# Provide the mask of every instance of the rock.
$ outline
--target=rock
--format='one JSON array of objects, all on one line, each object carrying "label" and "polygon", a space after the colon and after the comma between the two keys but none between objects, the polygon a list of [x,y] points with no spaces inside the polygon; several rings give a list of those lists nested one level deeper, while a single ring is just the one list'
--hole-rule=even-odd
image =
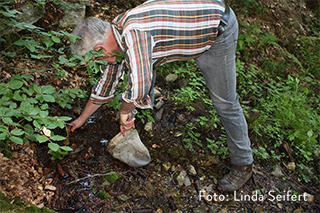
[{"label": "rock", "polygon": [[158,213],[163,213],[162,209],[159,209],[155,212]]},{"label": "rock", "polygon": [[294,209],[293,213],[302,213],[302,209],[300,208],[295,210]]},{"label": "rock", "polygon": [[279,177],[283,176],[283,173],[282,173],[280,165],[276,165],[275,169],[271,174],[277,177]]},{"label": "rock", "polygon": [[191,184],[191,182],[188,176],[187,176],[184,183],[185,186],[190,186]]},{"label": "rock", "polygon": [[150,121],[148,121],[145,126],[144,129],[145,131],[150,132],[153,128],[153,123]]},{"label": "rock", "polygon": [[193,165],[189,165],[188,170],[190,175],[194,176],[198,174],[197,173]]},{"label": "rock", "polygon": [[182,133],[178,131],[178,133],[177,131],[174,135],[174,137],[179,137],[183,135]]},{"label": "rock", "polygon": [[156,119],[161,120],[162,118],[163,113],[164,109],[162,107],[156,114]]},{"label": "rock", "polygon": [[17,15],[16,18],[17,21],[20,22],[30,23],[32,24],[36,22],[44,16],[46,12],[44,8],[40,6],[33,6],[35,7],[27,6],[26,5],[22,7],[21,10],[22,13]]},{"label": "rock", "polygon": [[65,13],[63,17],[59,22],[59,26],[63,28],[72,28],[76,26],[77,24],[85,19],[85,17],[86,5],[76,3],[72,5],[73,7],[68,9],[66,13]]},{"label": "rock", "polygon": [[304,191],[303,196],[304,196],[306,201],[310,203],[312,203],[314,200],[314,195],[309,194],[305,192]]},{"label": "rock", "polygon": [[185,184],[187,180],[186,181],[187,177],[187,172],[184,170],[183,169],[177,177],[177,180],[178,184],[180,187],[184,185]]},{"label": "rock", "polygon": [[166,172],[170,170],[169,169],[171,168],[171,163],[169,162],[165,162],[167,163],[162,164],[162,167]]},{"label": "rock", "polygon": [[165,101],[161,100],[155,105],[155,108],[159,110],[162,106],[163,106],[164,102]]},{"label": "rock", "polygon": [[228,213],[228,209],[226,208],[224,208],[220,210],[219,213]]},{"label": "rock", "polygon": [[168,83],[173,82],[178,78],[178,75],[176,74],[170,74],[166,76],[166,80]]},{"label": "rock", "polygon": [[158,89],[154,88],[154,97],[156,98],[160,97],[161,93]]},{"label": "rock", "polygon": [[295,163],[293,162],[289,162],[287,166],[287,169],[291,171],[294,171],[296,167]]}]

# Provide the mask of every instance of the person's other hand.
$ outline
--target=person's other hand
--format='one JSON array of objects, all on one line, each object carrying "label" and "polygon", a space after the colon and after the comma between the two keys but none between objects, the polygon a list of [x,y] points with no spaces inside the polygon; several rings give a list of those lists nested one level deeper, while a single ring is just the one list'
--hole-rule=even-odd
[{"label": "person's other hand", "polygon": [[125,130],[128,130],[132,128],[135,128],[135,123],[134,125],[135,118],[130,119],[132,113],[131,112],[127,113],[121,110],[120,111],[120,130],[123,136],[125,136]]},{"label": "person's other hand", "polygon": [[78,118],[69,124],[68,130],[69,134],[70,132],[74,133],[73,132],[84,124],[85,120],[84,120],[80,117],[78,117]]}]

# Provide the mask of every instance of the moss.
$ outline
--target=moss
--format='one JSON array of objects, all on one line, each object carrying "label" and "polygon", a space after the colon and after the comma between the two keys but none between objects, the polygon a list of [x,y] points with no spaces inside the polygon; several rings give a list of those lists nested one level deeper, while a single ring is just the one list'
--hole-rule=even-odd
[{"label": "moss", "polygon": [[17,198],[11,199],[10,199],[0,192],[0,209],[1,213],[9,213],[13,212],[18,213],[29,213],[34,212],[49,213],[56,212],[45,207],[41,208],[39,208],[32,204],[24,202],[23,200]]}]

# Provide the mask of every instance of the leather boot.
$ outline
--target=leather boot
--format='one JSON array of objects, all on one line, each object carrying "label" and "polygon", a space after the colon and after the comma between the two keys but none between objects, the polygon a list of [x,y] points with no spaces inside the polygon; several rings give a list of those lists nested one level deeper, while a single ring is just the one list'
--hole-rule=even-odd
[{"label": "leather boot", "polygon": [[242,166],[237,165],[233,165],[230,172],[226,175],[219,181],[218,188],[221,190],[229,192],[238,190],[240,188],[251,178],[252,174],[252,168],[253,164],[248,165]]}]

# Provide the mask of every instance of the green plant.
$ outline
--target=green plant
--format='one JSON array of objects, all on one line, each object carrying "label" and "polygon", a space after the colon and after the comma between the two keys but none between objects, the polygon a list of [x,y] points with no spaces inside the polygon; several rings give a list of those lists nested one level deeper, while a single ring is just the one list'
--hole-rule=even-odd
[{"label": "green plant", "polygon": [[[58,141],[66,140],[66,137],[56,134],[52,131],[59,127],[62,129],[66,128],[66,122],[72,118],[65,116],[49,116],[50,107],[58,105],[63,108],[71,108],[71,104],[74,100],[83,98],[85,93],[79,89],[62,89],[47,85],[40,86],[33,82],[32,78],[34,73],[28,72],[29,73],[13,75],[0,81],[0,93],[1,97],[0,110],[0,140],[6,143],[11,141],[18,144],[22,144],[27,141],[36,141],[40,143],[48,142],[49,152],[52,156],[52,159],[59,159],[72,149],[67,146],[59,146]],[[13,18],[21,12],[15,10],[11,10],[13,1],[8,1],[0,4],[1,23],[0,28],[4,27],[8,28],[7,33],[0,33],[0,42],[7,45],[1,52],[0,57],[4,60],[10,60],[19,58],[26,61],[49,59],[59,54],[59,64],[53,63],[53,68],[63,72],[63,68],[59,65],[67,66],[71,66],[73,61],[65,59],[61,54],[64,54],[63,40],[67,39],[76,40],[76,36],[64,31],[55,31],[45,32],[40,28],[30,24],[18,22]],[[44,77],[43,70],[34,70],[34,72]],[[16,32],[14,37],[5,36],[11,32]],[[7,38],[16,40],[6,44]],[[11,70],[19,72],[19,68],[11,67]],[[18,30],[25,30],[23,34],[18,34]],[[44,4],[42,0],[35,3]],[[11,53],[7,50],[15,50]]]},{"label": "green plant", "polygon": [[8,140],[20,144],[28,140],[37,141],[40,143],[50,141],[49,146],[51,155],[63,149],[70,152],[70,148],[62,147],[52,141],[60,141],[65,139],[65,137],[54,134],[52,130],[58,127],[61,128],[66,128],[65,122],[71,119],[70,117],[62,116],[49,116],[49,104],[55,102],[58,94],[53,86],[45,86],[41,87],[34,83],[28,83],[27,80],[32,76],[25,74],[20,76],[18,75],[13,76],[13,80],[0,84],[0,95],[2,95],[0,106],[0,140],[6,141]]},{"label": "green plant", "polygon": [[[141,110],[137,115],[137,117],[141,120],[143,124],[147,122],[145,121],[149,121],[148,120],[154,123],[155,123],[155,121],[153,117],[152,118],[152,113],[151,109],[147,108],[149,109]],[[141,111],[141,115],[140,113]]]}]

